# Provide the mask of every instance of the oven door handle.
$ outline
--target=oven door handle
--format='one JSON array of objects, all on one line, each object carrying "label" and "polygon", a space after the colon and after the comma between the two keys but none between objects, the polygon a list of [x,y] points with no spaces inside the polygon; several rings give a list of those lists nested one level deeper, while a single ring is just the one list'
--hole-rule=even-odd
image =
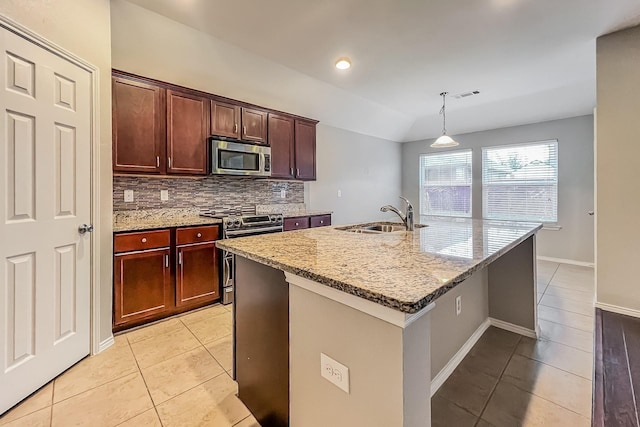
[{"label": "oven door handle", "polygon": [[262,234],[266,232],[276,232],[284,230],[282,226],[273,226],[271,227],[266,227],[258,229],[250,230],[229,230],[225,231],[225,238]]},{"label": "oven door handle", "polygon": [[225,265],[224,271],[225,275],[223,283],[223,287],[228,287],[233,285],[233,276],[232,267],[233,269],[232,263],[233,259],[231,254],[227,255],[226,253],[224,257],[223,257]]}]

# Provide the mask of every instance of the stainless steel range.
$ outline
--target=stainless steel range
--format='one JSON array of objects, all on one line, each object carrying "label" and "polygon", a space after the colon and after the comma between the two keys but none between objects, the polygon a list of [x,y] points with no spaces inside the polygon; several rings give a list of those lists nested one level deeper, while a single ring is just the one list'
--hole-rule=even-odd
[{"label": "stainless steel range", "polygon": [[[229,213],[223,213],[212,211],[203,211],[200,216],[223,218],[223,238],[233,238],[264,234],[274,233],[283,231],[283,214],[254,214],[240,215]],[[222,251],[222,304],[231,304],[234,300],[234,270],[235,256],[231,253],[226,251]]]}]

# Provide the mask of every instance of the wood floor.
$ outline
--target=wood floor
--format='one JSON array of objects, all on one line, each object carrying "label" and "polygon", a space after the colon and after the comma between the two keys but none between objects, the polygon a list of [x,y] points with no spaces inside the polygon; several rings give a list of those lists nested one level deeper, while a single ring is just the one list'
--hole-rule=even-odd
[{"label": "wood floor", "polygon": [[596,354],[594,396],[594,426],[611,427],[640,427],[638,412],[638,399],[640,395],[640,319],[604,311],[597,310],[596,321]]}]

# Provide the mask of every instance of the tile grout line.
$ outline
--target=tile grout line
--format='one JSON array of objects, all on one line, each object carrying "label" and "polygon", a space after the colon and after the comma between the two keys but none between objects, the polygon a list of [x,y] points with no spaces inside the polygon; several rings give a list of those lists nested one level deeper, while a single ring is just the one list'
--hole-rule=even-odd
[{"label": "tile grout line", "polygon": [[[135,353],[131,347],[131,345],[127,336],[127,343],[129,344],[129,348],[134,358],[135,363],[138,370],[138,373],[142,379],[153,407],[154,410],[162,427],[163,424],[161,420],[154,401],[149,389],[145,378],[143,374],[139,364]],[[148,410],[148,409],[128,419],[119,424],[122,424],[130,420],[137,416],[142,414]]]},{"label": "tile grout line", "polygon": [[51,406],[50,409],[50,421],[49,426],[52,427],[53,427],[53,413],[55,390],[55,385],[57,377],[52,381]]},{"label": "tile grout line", "polygon": [[516,350],[522,339],[522,336],[519,336],[517,341],[512,351],[510,356],[502,370],[498,378],[498,380],[492,389],[481,411],[476,424],[480,422],[484,413],[485,413],[486,409],[498,386],[504,374],[516,351]]},{"label": "tile grout line", "polygon": [[[541,301],[537,303],[538,305],[557,310],[561,310],[570,313],[588,317],[593,318],[595,318],[595,314],[594,315],[590,315],[567,309],[563,308],[556,307],[545,304]],[[592,303],[590,308],[593,308],[595,313],[595,307]],[[556,298],[564,299],[565,298],[557,297]],[[568,300],[572,302],[578,302],[576,301]],[[590,304],[585,302],[584,304]]]},{"label": "tile grout line", "polygon": [[539,320],[543,320],[550,323],[554,323],[554,324],[573,329],[579,331],[591,334],[595,333],[592,329],[591,331],[579,328],[562,323],[552,320],[544,318],[538,317]]}]

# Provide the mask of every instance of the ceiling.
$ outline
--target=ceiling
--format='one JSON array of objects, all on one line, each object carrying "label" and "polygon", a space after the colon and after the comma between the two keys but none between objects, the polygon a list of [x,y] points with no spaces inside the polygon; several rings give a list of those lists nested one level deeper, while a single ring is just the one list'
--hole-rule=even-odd
[{"label": "ceiling", "polygon": [[[449,99],[447,105],[448,131],[454,134],[589,114],[595,106],[595,40],[597,36],[640,22],[640,2],[636,0],[462,0],[436,1],[414,0],[233,0],[129,0],[133,3],[278,64],[340,89],[337,93],[358,97],[397,113],[403,128],[394,132],[397,140],[406,141],[437,137],[441,129],[439,92],[446,90],[453,94],[475,90],[481,91],[480,95],[462,99]],[[334,62],[341,55],[352,58],[353,67],[346,72],[335,69]],[[322,102],[331,102],[340,109],[340,100],[326,97]]]}]

